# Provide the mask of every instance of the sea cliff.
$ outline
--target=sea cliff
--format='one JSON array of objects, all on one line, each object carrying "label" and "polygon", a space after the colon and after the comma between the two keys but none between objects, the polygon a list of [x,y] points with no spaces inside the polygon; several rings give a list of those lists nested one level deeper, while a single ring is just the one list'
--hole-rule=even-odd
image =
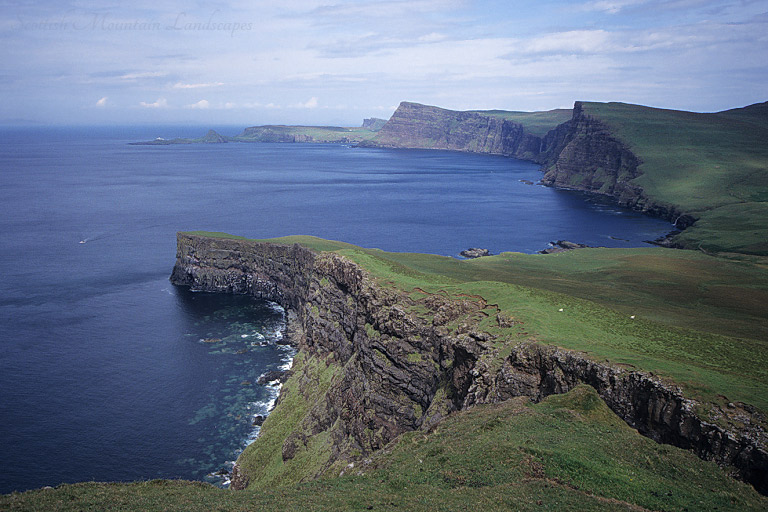
[{"label": "sea cliff", "polygon": [[[650,198],[634,180],[642,174],[639,167],[642,162],[626,143],[618,138],[607,125],[585,111],[583,103],[576,101],[570,119],[560,124],[561,116],[547,113],[530,113],[538,116],[548,114],[549,124],[539,122],[533,130],[527,118],[519,113],[508,113],[507,117],[476,111],[455,111],[403,101],[390,119],[373,139],[364,141],[359,145],[372,147],[451,150],[501,155],[541,163],[544,174],[542,184],[609,196],[621,205],[668,219],[681,229],[693,223],[696,219],[670,204],[663,204]],[[542,127],[552,127],[541,135]]]},{"label": "sea cliff", "polygon": [[389,120],[381,129],[374,139],[360,145],[399,148],[438,149],[494,154],[532,160],[537,160],[541,152],[542,141],[540,137],[528,134],[522,125],[502,118],[469,111],[465,112],[448,110],[437,107],[408,102],[402,102]]},{"label": "sea cliff", "polygon": [[489,319],[502,326],[515,321],[479,296],[457,297],[415,289],[407,291],[376,281],[366,269],[339,254],[315,251],[303,246],[203,236],[180,233],[171,282],[197,290],[247,294],[279,302],[290,312],[294,341],[299,349],[299,364],[285,387],[275,411],[267,418],[261,439],[249,447],[238,460],[232,485],[237,488],[268,483],[265,468],[299,481],[340,472],[381,449],[403,432],[430,429],[451,413],[478,404],[498,402],[521,395],[537,401],[549,395],[567,392],[582,383],[593,387],[616,414],[641,433],[658,441],[693,450],[701,458],[718,462],[765,494],[768,490],[768,454],[766,437],[748,409],[740,411],[738,419],[726,418],[719,424],[708,423],[697,414],[696,404],[678,388],[647,373],[593,360],[581,353],[529,342],[511,344],[481,329],[480,322]]}]

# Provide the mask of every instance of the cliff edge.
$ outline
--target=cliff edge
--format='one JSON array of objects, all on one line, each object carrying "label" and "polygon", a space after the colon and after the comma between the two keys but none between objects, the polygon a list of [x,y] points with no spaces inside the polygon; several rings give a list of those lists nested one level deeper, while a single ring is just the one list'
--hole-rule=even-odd
[{"label": "cliff edge", "polygon": [[403,432],[430,429],[451,413],[477,404],[498,402],[522,395],[537,401],[549,395],[566,392],[583,383],[593,387],[615,413],[641,433],[663,443],[690,449],[702,458],[730,467],[736,476],[753,484],[762,494],[768,492],[768,441],[754,410],[740,409],[738,420],[724,418],[718,425],[700,418],[696,402],[684,396],[682,390],[650,374],[597,361],[581,353],[489,332],[488,325],[511,329],[517,322],[497,306],[476,295],[454,295],[415,288],[409,291],[387,284],[341,254],[315,251],[304,246],[200,236],[180,233],[172,283],[198,290],[246,294],[279,302],[290,311],[293,335],[299,351],[293,375],[286,384],[275,411],[266,419],[260,439],[246,449],[238,460],[232,486],[239,488],[303,481],[327,474],[336,474],[381,449]]}]

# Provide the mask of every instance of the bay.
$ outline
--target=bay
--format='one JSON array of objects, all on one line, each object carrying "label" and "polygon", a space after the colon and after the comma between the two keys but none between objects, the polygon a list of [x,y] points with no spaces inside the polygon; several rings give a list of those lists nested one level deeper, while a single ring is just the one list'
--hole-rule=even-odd
[{"label": "bay", "polygon": [[[68,482],[179,478],[203,479],[232,460],[256,432],[250,417],[266,411],[277,390],[255,384],[260,373],[286,365],[292,353],[278,344],[283,318],[277,306],[244,298],[190,293],[167,283],[175,255],[175,232],[187,230],[222,231],[253,238],[308,234],[391,251],[423,252],[452,256],[471,246],[500,251],[536,252],[555,239],[613,247],[636,247],[669,231],[669,224],[576,193],[527,184],[541,178],[537,165],[503,157],[436,151],[368,149],[326,144],[228,144],[157,146],[130,146],[128,142],[158,137],[197,136],[209,127],[83,127],[75,128],[0,128],[0,419],[0,493]],[[215,127],[220,133],[235,134],[240,128]]]}]

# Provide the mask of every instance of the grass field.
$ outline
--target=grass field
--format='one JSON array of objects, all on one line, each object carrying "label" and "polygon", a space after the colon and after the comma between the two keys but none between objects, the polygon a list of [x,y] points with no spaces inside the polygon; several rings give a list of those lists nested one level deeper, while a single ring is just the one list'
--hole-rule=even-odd
[{"label": "grass field", "polygon": [[735,252],[768,255],[768,106],[762,104],[716,113],[698,113],[660,109],[620,103],[588,103],[583,103],[584,113],[599,119],[640,158],[642,175],[634,180],[652,200],[663,205],[673,205],[701,220],[678,237],[678,241],[689,247],[718,252]]}]

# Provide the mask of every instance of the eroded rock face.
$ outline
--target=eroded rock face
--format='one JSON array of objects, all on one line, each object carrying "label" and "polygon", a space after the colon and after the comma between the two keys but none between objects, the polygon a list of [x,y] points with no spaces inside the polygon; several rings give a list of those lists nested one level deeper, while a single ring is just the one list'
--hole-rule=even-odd
[{"label": "eroded rock face", "polygon": [[[736,476],[753,484],[762,493],[768,492],[768,441],[756,413],[742,408],[736,422],[723,415],[726,426],[710,424],[697,416],[694,402],[685,398],[681,390],[647,374],[592,361],[582,354],[536,344],[518,344],[507,357],[500,357],[497,342],[489,334],[477,330],[478,321],[488,316],[488,305],[480,297],[454,298],[414,290],[410,295],[392,288],[379,286],[360,266],[336,254],[314,252],[302,247],[180,234],[172,282],[199,290],[246,294],[280,302],[294,317],[296,344],[310,356],[333,360],[343,371],[305,417],[299,429],[284,441],[282,455],[287,462],[314,436],[327,433],[333,441],[333,450],[324,468],[340,461],[352,461],[380,449],[404,431],[429,428],[453,411],[481,403],[492,403],[523,395],[538,401],[549,395],[566,392],[582,382],[595,388],[613,411],[640,432],[660,442],[694,450],[700,457],[730,466]],[[244,488],[250,479],[236,466],[232,480],[232,488]],[[515,321],[499,313],[498,325],[512,325]],[[303,379],[300,371],[290,378]]]},{"label": "eroded rock face", "polygon": [[541,152],[542,138],[526,133],[522,125],[495,117],[473,112],[454,111],[410,102],[402,102],[392,116],[373,141],[366,141],[360,145],[370,146],[404,148],[438,149],[485,153],[516,157],[522,159],[537,160]]}]

